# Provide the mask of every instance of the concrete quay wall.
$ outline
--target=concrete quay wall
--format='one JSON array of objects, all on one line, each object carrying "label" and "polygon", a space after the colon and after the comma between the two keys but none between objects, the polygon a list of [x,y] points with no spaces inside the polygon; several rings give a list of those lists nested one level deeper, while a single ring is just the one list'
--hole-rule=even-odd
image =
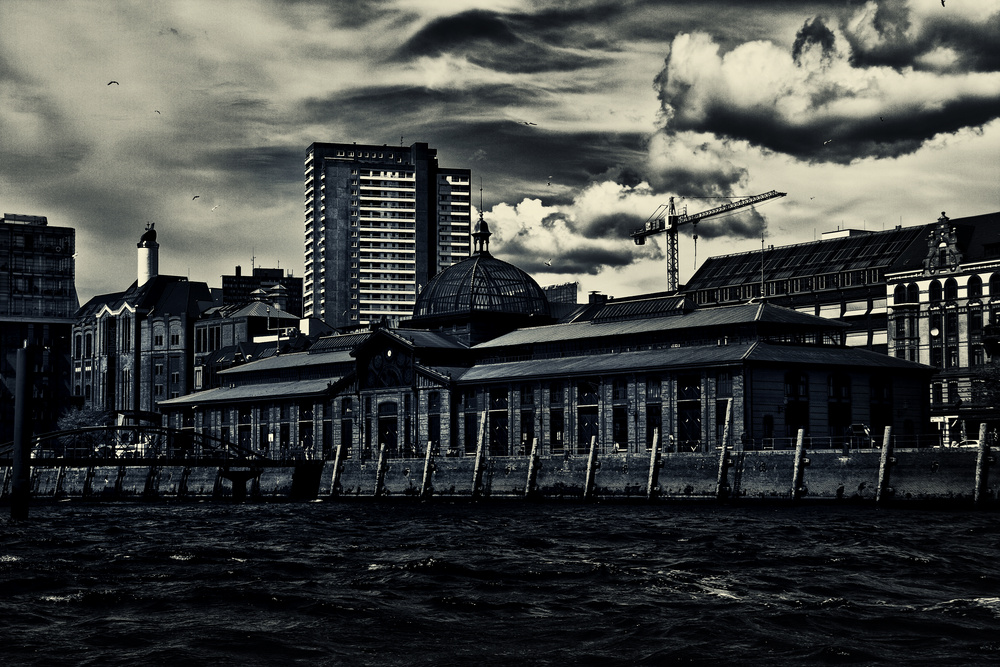
[{"label": "concrete quay wall", "polygon": [[[881,450],[718,451],[707,453],[618,453],[575,456],[457,457],[379,458],[224,468],[215,463],[196,465],[129,464],[80,466],[48,461],[31,467],[31,496],[40,499],[77,498],[95,500],[142,499],[223,499],[238,500],[309,498],[443,498],[634,499],[657,498],[663,500],[816,500],[857,502],[957,501],[982,505],[996,504],[1000,494],[1000,468],[992,451],[936,449]],[[11,473],[9,465],[0,464],[0,500],[9,500]]]}]

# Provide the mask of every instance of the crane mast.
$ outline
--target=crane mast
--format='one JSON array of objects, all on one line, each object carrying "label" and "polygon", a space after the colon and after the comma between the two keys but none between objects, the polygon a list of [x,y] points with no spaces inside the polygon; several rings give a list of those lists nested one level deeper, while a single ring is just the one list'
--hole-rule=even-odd
[{"label": "crane mast", "polygon": [[785,196],[787,194],[773,190],[765,193],[744,198],[695,214],[677,214],[673,195],[669,199],[668,204],[662,205],[645,221],[644,226],[633,231],[631,235],[636,245],[644,245],[646,237],[666,232],[667,292],[676,292],[679,288],[678,245],[678,229],[680,225],[689,224],[696,225],[700,220],[723,213],[739,209],[772,199]]}]

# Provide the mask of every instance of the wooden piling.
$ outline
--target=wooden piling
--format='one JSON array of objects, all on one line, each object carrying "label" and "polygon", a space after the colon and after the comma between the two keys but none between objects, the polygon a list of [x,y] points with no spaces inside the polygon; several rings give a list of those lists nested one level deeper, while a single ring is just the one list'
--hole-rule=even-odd
[{"label": "wooden piling", "polygon": [[986,440],[987,430],[987,426],[985,422],[980,424],[979,435],[979,446],[977,455],[975,481],[974,500],[974,505],[978,508],[986,505],[988,489],[988,483],[990,456],[990,447]]},{"label": "wooden piling", "polygon": [[525,498],[533,498],[536,492],[537,477],[539,461],[538,448],[538,437],[532,438],[532,445],[528,465],[528,469],[525,493]]},{"label": "wooden piling", "polygon": [[483,472],[487,457],[486,448],[486,426],[488,413],[484,409],[481,419],[477,442],[477,447],[474,468],[472,495],[474,499],[482,497],[485,494],[483,486]]},{"label": "wooden piling", "polygon": [[597,462],[597,437],[592,435],[585,476],[585,480],[583,492],[583,498],[586,500],[592,499],[593,494]]},{"label": "wooden piling", "polygon": [[658,479],[658,472],[660,465],[660,448],[659,429],[654,429],[651,448],[649,469],[647,485],[647,499],[652,500],[656,498],[659,492]]},{"label": "wooden piling", "polygon": [[891,438],[892,426],[886,426],[883,439],[880,459],[878,485],[877,485],[875,501],[879,504],[887,501],[892,494],[892,490],[890,486],[890,471],[891,465],[895,463],[895,459],[893,455],[893,446]]},{"label": "wooden piling", "polygon": [[807,462],[805,457],[804,434],[804,429],[799,429],[797,433],[795,455],[793,469],[793,476],[791,492],[791,496],[792,500],[796,501],[800,499],[804,490],[803,482],[804,476],[804,467]]},{"label": "wooden piling", "polygon": [[384,443],[380,445],[379,454],[376,470],[376,481],[374,495],[377,498],[383,496],[385,493],[384,481],[387,463],[387,448]]},{"label": "wooden piling", "polygon": [[341,492],[339,488],[340,482],[340,478],[343,466],[343,443],[339,443],[336,445],[333,463],[333,470],[330,491],[331,496],[337,497]]},{"label": "wooden piling", "polygon": [[18,349],[16,354],[15,381],[14,438],[12,456],[12,470],[13,482],[11,492],[11,520],[24,520],[28,518],[28,507],[30,495],[31,415],[30,407],[32,386],[30,375],[32,369],[29,360],[28,342],[25,340],[24,346]]},{"label": "wooden piling", "polygon": [[425,462],[422,479],[420,495],[421,498],[428,498],[432,493],[432,489],[433,455],[432,450],[433,446],[433,442],[428,440],[425,457]]},{"label": "wooden piling", "polygon": [[727,497],[730,487],[728,483],[728,468],[730,463],[728,446],[732,405],[731,397],[727,402],[723,434],[721,443],[717,477],[716,492],[716,500],[723,500]]}]

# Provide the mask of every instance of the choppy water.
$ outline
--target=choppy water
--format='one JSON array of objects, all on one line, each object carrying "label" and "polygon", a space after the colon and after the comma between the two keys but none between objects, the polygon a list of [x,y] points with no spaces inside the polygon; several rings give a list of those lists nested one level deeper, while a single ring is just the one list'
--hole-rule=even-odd
[{"label": "choppy water", "polygon": [[144,664],[473,665],[862,664],[991,665],[1000,663],[1000,515],[990,513],[815,507],[648,506],[494,503],[317,502],[260,504],[58,504],[32,507],[28,522],[0,521],[0,662],[6,665],[133,665]]}]

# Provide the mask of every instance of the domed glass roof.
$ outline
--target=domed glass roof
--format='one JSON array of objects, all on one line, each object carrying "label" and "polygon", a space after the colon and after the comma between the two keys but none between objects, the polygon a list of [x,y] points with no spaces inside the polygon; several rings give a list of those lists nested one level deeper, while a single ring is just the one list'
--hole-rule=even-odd
[{"label": "domed glass roof", "polygon": [[543,291],[527,273],[508,263],[493,257],[484,249],[479,254],[466,259],[438,273],[419,294],[414,311],[414,318],[461,315],[469,315],[474,313],[505,314],[529,316],[550,314],[548,301]]}]

